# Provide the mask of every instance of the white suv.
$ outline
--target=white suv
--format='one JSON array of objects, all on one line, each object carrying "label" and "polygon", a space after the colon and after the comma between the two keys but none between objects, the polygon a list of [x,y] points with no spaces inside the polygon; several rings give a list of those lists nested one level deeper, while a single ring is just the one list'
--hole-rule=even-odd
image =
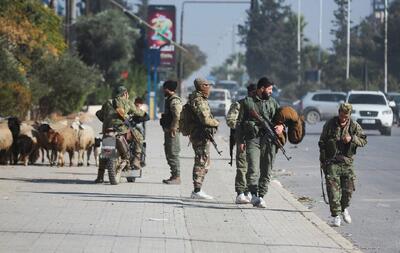
[{"label": "white suv", "polygon": [[352,104],[353,108],[352,115],[351,114],[352,119],[358,122],[364,129],[368,129],[379,130],[382,135],[391,136],[391,129],[393,122],[393,114],[385,95],[379,91],[350,91],[347,96],[346,102]]},{"label": "white suv", "polygon": [[314,124],[322,120],[329,119],[334,116],[337,115],[340,102],[345,101],[346,97],[346,93],[342,92],[325,91],[321,91],[309,92],[302,98],[300,102],[299,107],[300,112],[304,115],[306,121],[311,124]]}]

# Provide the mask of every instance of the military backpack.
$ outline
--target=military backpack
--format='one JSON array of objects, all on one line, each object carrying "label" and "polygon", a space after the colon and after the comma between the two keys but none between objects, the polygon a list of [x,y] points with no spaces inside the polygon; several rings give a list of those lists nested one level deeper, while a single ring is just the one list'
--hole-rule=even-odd
[{"label": "military backpack", "polygon": [[189,136],[192,132],[195,127],[196,123],[196,117],[193,110],[192,109],[191,105],[188,103],[186,103],[183,107],[181,113],[180,112],[179,126],[180,132],[181,132],[183,136]]}]

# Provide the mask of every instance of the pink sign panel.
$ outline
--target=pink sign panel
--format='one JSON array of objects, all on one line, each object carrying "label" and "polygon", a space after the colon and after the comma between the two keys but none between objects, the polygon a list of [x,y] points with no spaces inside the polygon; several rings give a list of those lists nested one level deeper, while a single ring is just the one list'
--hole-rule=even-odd
[{"label": "pink sign panel", "polygon": [[[150,49],[160,49],[160,65],[166,67],[174,67],[175,61],[175,46],[167,40],[171,40],[175,41],[176,27],[176,11],[175,6],[171,5],[149,5],[148,10],[148,23],[156,30],[148,29],[147,38],[148,44]],[[162,34],[163,36],[159,35]]]}]

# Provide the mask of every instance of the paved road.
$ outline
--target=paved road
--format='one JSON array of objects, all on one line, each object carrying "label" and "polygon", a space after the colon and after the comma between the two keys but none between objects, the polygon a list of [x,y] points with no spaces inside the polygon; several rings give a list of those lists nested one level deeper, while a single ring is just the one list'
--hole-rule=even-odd
[{"label": "paved road", "polygon": [[[107,183],[98,185],[91,183],[96,175],[96,167],[65,167],[61,168],[38,165],[34,166],[0,166],[0,252],[31,252],[36,253],[57,252],[175,252],[277,252],[359,252],[352,244],[292,197],[278,182],[272,183],[266,199],[268,205],[266,209],[258,209],[248,205],[235,205],[234,183],[235,169],[228,166],[227,150],[218,160],[216,152],[212,150],[212,166],[205,181],[204,190],[216,198],[212,201],[195,201],[189,198],[192,187],[191,173],[193,164],[193,151],[186,146],[187,139],[182,138],[182,151],[181,155],[183,184],[179,185],[163,185],[160,180],[169,176],[163,151],[162,136],[158,122],[150,122],[148,130],[148,165],[144,172],[144,177],[135,183],[123,183],[114,187]],[[220,135],[216,138],[221,149],[227,149],[226,137]]]},{"label": "paved road", "polygon": [[[400,252],[400,182],[400,167],[399,163],[400,137],[400,128],[394,126],[391,137],[381,136],[378,131],[366,131],[368,138],[368,143],[366,147],[358,150],[355,161],[355,167],[357,176],[356,189],[350,209],[354,224],[342,226],[336,230],[359,246],[364,252]],[[326,221],[329,217],[329,207],[322,202],[321,193],[317,142],[322,129],[323,123],[313,125],[307,125],[307,134],[302,143],[296,147],[292,145],[286,147],[289,153],[294,157],[292,161],[287,162],[282,159],[278,159],[276,168],[281,170],[278,178],[286,189],[292,192],[298,197],[304,197],[304,203],[320,217]]]}]

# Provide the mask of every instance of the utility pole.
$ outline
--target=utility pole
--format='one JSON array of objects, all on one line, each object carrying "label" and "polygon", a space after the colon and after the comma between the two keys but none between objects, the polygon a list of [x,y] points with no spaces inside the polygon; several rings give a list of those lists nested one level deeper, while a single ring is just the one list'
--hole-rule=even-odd
[{"label": "utility pole", "polygon": [[388,79],[388,37],[387,39],[388,33],[388,4],[387,0],[385,0],[384,5],[385,3],[384,12],[384,20],[385,24],[384,25],[385,29],[384,42],[384,92],[387,93]]},{"label": "utility pole", "polygon": [[298,0],[298,20],[297,39],[298,40],[297,47],[297,61],[298,79],[298,84],[300,87],[301,83],[301,22],[301,0]]},{"label": "utility pole", "polygon": [[348,5],[347,10],[348,11],[347,16],[347,53],[346,70],[346,80],[350,79],[349,78],[350,68],[350,36],[351,12],[351,0],[346,0],[348,1]]},{"label": "utility pole", "polygon": [[323,5],[322,0],[320,0],[320,5],[319,28],[319,42],[318,59],[318,74],[317,83],[320,84],[321,84],[321,71],[322,61],[321,57],[322,51],[322,25],[323,9]]}]

